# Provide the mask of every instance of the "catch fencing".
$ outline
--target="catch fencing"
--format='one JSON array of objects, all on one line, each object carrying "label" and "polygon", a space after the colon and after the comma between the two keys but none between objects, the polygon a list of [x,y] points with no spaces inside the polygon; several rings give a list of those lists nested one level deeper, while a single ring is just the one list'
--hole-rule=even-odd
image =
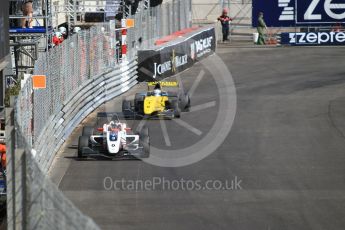
[{"label": "catch fencing", "polygon": [[[71,36],[61,44],[49,50],[49,52],[41,53],[35,65],[34,75],[47,75],[47,88],[43,90],[36,90],[32,92],[31,83],[31,79],[28,79],[22,89],[22,96],[18,98],[18,113],[21,117],[21,123],[20,125],[22,133],[26,136],[28,144],[33,147],[50,117],[58,112],[64,102],[70,94],[78,89],[82,83],[91,78],[101,74],[120,65],[122,58],[120,51],[121,30],[117,30],[109,23],[105,23],[91,28],[90,30],[84,30]],[[133,52],[129,52],[128,59],[134,59]]]},{"label": "catch fencing", "polygon": [[[136,19],[136,26],[127,30],[123,28],[116,29],[114,21],[100,24],[72,35],[61,44],[39,55],[38,59],[35,64],[34,75],[46,75],[46,89],[33,89],[33,83],[30,77],[23,80],[21,90],[14,104],[14,110],[7,109],[7,124],[6,131],[8,150],[7,202],[8,224],[8,229],[98,229],[97,225],[88,217],[82,214],[58,189],[47,176],[47,172],[52,163],[56,153],[75,128],[85,117],[102,104],[122,94],[137,84],[137,49],[153,46],[155,39],[191,26],[191,19],[188,15],[190,7],[190,0],[173,0],[160,6],[150,8],[146,1],[141,1],[135,16],[128,16]],[[165,12],[169,12],[169,17],[164,17]],[[125,55],[122,49],[127,44]]]},{"label": "catch fencing", "polygon": [[[92,219],[84,215],[76,208],[72,202],[65,198],[62,192],[58,190],[57,186],[51,182],[46,173],[42,172],[37,162],[33,157],[29,148],[19,148],[22,147],[15,144],[18,142],[24,144],[23,134],[17,129],[15,130],[19,125],[14,118],[14,112],[13,108],[7,108],[6,113],[7,156],[7,229],[66,229],[77,230],[81,229],[90,230],[98,230],[99,228]],[[17,138],[21,138],[19,141]]]},{"label": "catch fencing", "polygon": [[121,55],[116,41],[121,37],[121,30],[115,30],[115,26],[103,24],[77,34],[73,35],[58,46],[41,55],[36,63],[34,73],[38,75],[47,75],[46,89],[33,89],[31,77],[22,81],[22,88],[14,106],[14,111],[8,111],[9,116],[6,129],[8,152],[7,199],[8,229],[98,229],[97,225],[88,217],[82,214],[58,189],[47,176],[47,172],[57,151],[68,137],[73,130],[86,116],[103,103],[121,94],[137,84],[137,64],[133,51],[129,49],[126,57]]},{"label": "catch fencing", "polygon": [[163,37],[184,29],[192,27],[191,8],[191,0],[168,0],[157,6],[152,7],[149,5],[149,1],[140,1],[139,5],[135,14],[133,16],[130,8],[128,14],[128,18],[135,19],[136,27],[132,30],[128,32],[129,44],[132,44],[132,48],[148,49],[153,47],[156,40]]}]

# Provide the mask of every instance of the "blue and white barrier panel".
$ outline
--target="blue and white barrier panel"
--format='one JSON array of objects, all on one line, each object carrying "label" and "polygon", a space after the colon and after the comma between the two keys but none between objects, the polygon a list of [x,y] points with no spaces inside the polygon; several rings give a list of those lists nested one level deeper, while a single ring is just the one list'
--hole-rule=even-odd
[{"label": "blue and white barrier panel", "polygon": [[281,36],[281,44],[283,45],[304,46],[341,46],[345,45],[345,32],[295,32],[293,33],[282,33]]}]

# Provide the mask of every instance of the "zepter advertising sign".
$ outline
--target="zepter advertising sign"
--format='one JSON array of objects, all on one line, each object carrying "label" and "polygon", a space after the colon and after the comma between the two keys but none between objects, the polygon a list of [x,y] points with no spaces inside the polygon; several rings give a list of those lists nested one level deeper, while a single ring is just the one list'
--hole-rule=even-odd
[{"label": "zepter advertising sign", "polygon": [[259,12],[263,12],[265,21],[267,26],[278,27],[294,26],[323,25],[330,25],[345,22],[345,0],[274,0],[271,4],[267,4],[267,1],[263,0],[253,0],[253,19],[252,23],[256,28],[257,24],[257,17]]},{"label": "zepter advertising sign", "polygon": [[282,33],[281,36],[281,44],[289,45],[304,46],[328,46],[341,45],[345,45],[345,33],[343,32],[312,32],[306,33],[302,32],[299,32],[295,33]]},{"label": "zepter advertising sign", "polygon": [[322,25],[327,24],[344,23],[345,15],[345,0],[306,0],[302,1],[300,0],[295,2],[296,6],[296,25],[303,24],[313,24]]}]

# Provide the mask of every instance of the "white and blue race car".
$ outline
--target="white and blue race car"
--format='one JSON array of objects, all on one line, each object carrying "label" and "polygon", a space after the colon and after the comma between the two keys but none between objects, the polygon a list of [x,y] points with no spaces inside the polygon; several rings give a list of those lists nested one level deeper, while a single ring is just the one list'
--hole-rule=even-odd
[{"label": "white and blue race car", "polygon": [[137,158],[148,158],[150,154],[150,145],[149,132],[147,127],[143,127],[140,131],[134,134],[127,124],[120,122],[118,115],[115,113],[98,113],[98,118],[111,117],[110,121],[105,123],[96,130],[92,127],[87,126],[83,128],[82,134],[79,138],[78,147],[78,157],[81,158],[89,156],[101,155],[109,158],[118,157],[133,156]]}]

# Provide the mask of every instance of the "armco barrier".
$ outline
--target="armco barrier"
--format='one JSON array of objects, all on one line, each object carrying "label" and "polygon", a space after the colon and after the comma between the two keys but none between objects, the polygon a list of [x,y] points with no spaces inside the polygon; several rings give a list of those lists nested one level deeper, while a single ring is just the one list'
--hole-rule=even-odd
[{"label": "armco barrier", "polygon": [[88,80],[81,85],[79,91],[72,93],[62,106],[59,113],[51,117],[34,145],[36,153],[35,157],[41,168],[44,172],[48,170],[54,158],[55,154],[74,129],[85,117],[102,104],[123,93],[135,85],[137,76],[137,62],[133,60],[132,62],[123,63],[115,69],[107,72],[101,75]]},{"label": "armco barrier", "polygon": [[53,184],[47,176],[47,172],[58,150],[71,133],[84,118],[103,103],[112,99],[127,91],[137,83],[137,60],[133,60],[121,63],[113,69],[87,80],[73,92],[69,96],[61,105],[57,113],[49,118],[33,146],[35,151],[33,151],[20,127],[19,112],[26,111],[21,108],[21,103],[26,100],[30,105],[30,91],[32,82],[29,78],[17,99],[15,119],[9,117],[14,117],[12,109],[7,111],[6,126],[8,149],[7,168],[8,172],[7,183],[8,193],[7,197],[8,229],[82,229],[99,230],[98,226],[88,217],[84,215],[60,192],[55,184]]},{"label": "armco barrier", "polygon": [[7,229],[66,229],[77,230],[81,229],[90,230],[99,230],[99,228],[92,219],[86,216],[77,209],[72,202],[65,198],[62,192],[58,190],[57,186],[51,182],[46,173],[42,172],[37,162],[32,155],[30,149],[23,149],[15,148],[15,143],[22,134],[19,130],[14,128],[19,126],[14,119],[13,108],[6,108],[6,120],[7,148]]}]

